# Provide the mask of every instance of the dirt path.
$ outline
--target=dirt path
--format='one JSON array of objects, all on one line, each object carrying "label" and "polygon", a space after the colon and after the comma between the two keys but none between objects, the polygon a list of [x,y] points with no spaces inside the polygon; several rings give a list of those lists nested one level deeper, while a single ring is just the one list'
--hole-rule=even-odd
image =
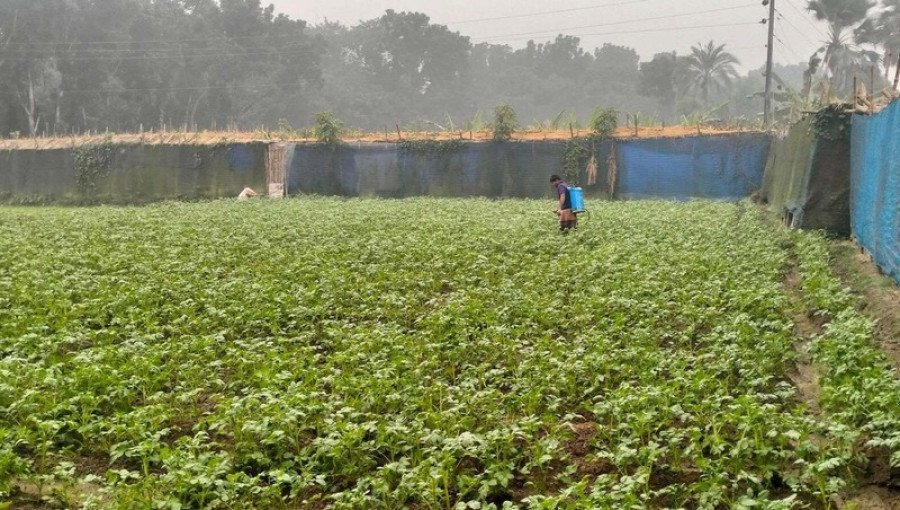
[{"label": "dirt path", "polygon": [[[876,322],[875,339],[892,364],[894,368],[900,370],[900,288],[890,279],[880,274],[877,268],[855,244],[849,241],[835,241],[829,244],[833,269],[845,285],[862,298],[861,311]],[[872,452],[869,469],[863,486],[853,494],[836,501],[838,508],[865,510],[900,510],[900,489],[892,484],[896,482],[896,473],[893,473],[886,452]]]},{"label": "dirt path", "polygon": [[817,415],[821,412],[818,401],[820,392],[819,379],[823,367],[813,363],[809,351],[809,346],[813,338],[823,332],[822,324],[813,320],[806,312],[800,292],[800,274],[796,263],[792,263],[790,271],[785,277],[784,286],[786,291],[791,298],[791,311],[794,322],[794,335],[798,340],[795,346],[798,356],[794,369],[788,375],[791,381],[797,390],[799,399],[806,405],[812,414]]},{"label": "dirt path", "polygon": [[[830,244],[832,266],[835,272],[854,293],[862,297],[861,311],[877,323],[876,340],[896,368],[900,368],[900,288],[887,278],[879,274],[878,270],[854,244],[848,241],[837,241]],[[824,367],[813,362],[808,351],[811,341],[824,331],[825,318],[811,316],[804,304],[800,288],[800,276],[796,261],[792,261],[790,268],[784,279],[784,288],[791,300],[791,312],[794,322],[795,348],[798,354],[794,369],[788,374],[797,391],[798,399],[808,406],[809,412],[814,415],[822,413],[818,402],[820,392],[819,379]],[[898,471],[890,467],[889,454],[886,450],[869,451],[869,465],[859,488],[849,493],[834,497],[833,503],[838,509],[869,510],[900,510],[900,488],[895,485],[898,479]]]}]

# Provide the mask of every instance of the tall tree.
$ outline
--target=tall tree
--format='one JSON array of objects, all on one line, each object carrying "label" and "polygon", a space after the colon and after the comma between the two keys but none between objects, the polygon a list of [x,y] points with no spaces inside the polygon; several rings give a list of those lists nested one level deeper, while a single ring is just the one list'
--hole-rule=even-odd
[{"label": "tall tree", "polygon": [[686,72],[690,79],[691,85],[699,90],[703,102],[704,108],[709,108],[711,93],[720,91],[729,85],[733,79],[737,78],[738,74],[734,66],[740,62],[735,56],[725,50],[725,44],[715,45],[713,41],[709,41],[706,45],[699,44],[691,48],[691,54],[685,58]]},{"label": "tall tree", "polygon": [[869,12],[875,5],[874,0],[809,0],[808,8],[817,19],[828,24],[828,36],[817,53],[823,54],[823,65],[826,78],[831,83],[832,91],[841,94],[849,90],[853,72],[865,72],[867,63],[872,57],[859,49],[854,38],[854,28],[867,19]]},{"label": "tall tree", "polygon": [[656,99],[663,115],[668,119],[674,114],[678,95],[678,78],[683,74],[684,58],[679,58],[675,52],[670,53],[660,53],[655,55],[651,61],[640,63],[640,83],[639,90],[642,95]]},{"label": "tall tree", "polygon": [[351,30],[348,46],[344,48],[345,64],[358,66],[371,84],[388,91],[396,118],[411,118],[422,112],[425,104],[434,104],[441,108],[463,99],[469,74],[469,39],[456,32],[452,32],[444,25],[431,24],[428,16],[421,13],[399,12],[388,10],[381,17],[363,22]]},{"label": "tall tree", "polygon": [[[896,57],[900,54],[900,0],[881,0],[882,6],[878,13],[867,18],[857,29],[855,33],[857,42],[861,44],[870,44],[877,50],[881,50]],[[884,62],[886,69],[890,70],[893,62]]]}]

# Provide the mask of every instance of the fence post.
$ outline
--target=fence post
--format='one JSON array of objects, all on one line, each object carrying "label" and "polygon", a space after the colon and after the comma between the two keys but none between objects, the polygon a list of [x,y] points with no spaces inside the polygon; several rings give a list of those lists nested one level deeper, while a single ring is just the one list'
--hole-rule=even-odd
[{"label": "fence post", "polygon": [[267,144],[267,148],[265,161],[266,165],[267,195],[270,198],[283,198],[286,194],[286,180],[287,168],[286,170],[288,145],[282,142],[280,143],[271,143]]},{"label": "fence post", "polygon": [[871,89],[869,94],[870,104],[870,113],[874,112],[875,106],[874,104],[875,100],[875,67],[873,64],[870,69]]},{"label": "fence post", "polygon": [[898,85],[898,81],[900,81],[900,57],[898,57],[898,60],[897,65],[895,71],[895,75],[893,83],[893,90],[897,90]]}]

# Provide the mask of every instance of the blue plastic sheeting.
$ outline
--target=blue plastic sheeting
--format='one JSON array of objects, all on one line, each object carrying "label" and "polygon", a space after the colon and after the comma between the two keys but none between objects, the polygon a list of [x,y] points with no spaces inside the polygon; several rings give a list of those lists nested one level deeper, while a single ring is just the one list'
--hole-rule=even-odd
[{"label": "blue plastic sheeting", "polygon": [[231,170],[236,172],[249,174],[261,168],[259,151],[252,146],[236,144],[228,147],[228,159]]},{"label": "blue plastic sheeting", "polygon": [[771,139],[767,135],[753,134],[732,135],[673,139],[635,140],[617,144],[619,166],[617,189],[617,197],[629,199],[656,198],[682,200],[701,198],[738,200],[749,196],[761,187],[763,175]]},{"label": "blue plastic sheeting", "polygon": [[854,115],[852,129],[851,162],[851,221],[854,235],[858,243],[870,253],[874,260],[885,273],[900,284],[900,102],[896,101],[880,113],[872,116]]},{"label": "blue plastic sheeting", "polygon": [[[287,165],[288,194],[306,193],[347,196],[374,196],[396,198],[422,195],[452,197],[486,196],[493,197],[552,198],[549,180],[551,174],[564,174],[563,165],[567,142],[549,140],[529,142],[482,142],[466,143],[457,150],[432,152],[404,150],[390,143],[350,144],[335,148],[318,145],[297,145]],[[658,198],[669,199],[708,198],[738,200],[747,197],[760,188],[770,141],[768,136],[759,133],[683,139],[619,141],[596,143],[591,148],[596,156],[597,175],[595,181],[589,182],[587,169],[579,169],[579,176],[569,184],[582,186],[587,196],[608,196],[610,178],[616,179],[613,192],[619,198]],[[618,158],[617,171],[608,176],[608,159],[614,144]]]},{"label": "blue plastic sheeting", "polygon": [[432,153],[403,150],[393,143],[376,143],[349,145],[334,149],[319,145],[297,145],[287,168],[288,194],[307,193],[348,196],[375,196],[393,198],[417,196],[468,197],[474,196],[495,197],[550,197],[549,175],[559,172],[565,148],[562,142],[491,142],[487,143],[469,143],[455,151]]}]

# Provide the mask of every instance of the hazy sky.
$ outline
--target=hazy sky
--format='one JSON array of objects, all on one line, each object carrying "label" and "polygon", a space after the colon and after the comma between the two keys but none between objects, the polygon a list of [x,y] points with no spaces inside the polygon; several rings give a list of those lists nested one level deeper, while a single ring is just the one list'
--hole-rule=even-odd
[{"label": "hazy sky", "polygon": [[[477,42],[505,43],[515,48],[522,47],[530,38],[540,42],[552,39],[559,33],[580,36],[586,50],[609,43],[635,48],[643,60],[649,60],[655,53],[674,50],[681,54],[689,52],[691,45],[712,40],[727,44],[727,49],[739,57],[743,72],[763,65],[766,57],[766,28],[760,22],[769,11],[757,0],[481,0],[263,0],[275,4],[278,11],[315,24],[327,19],[349,25],[379,16],[387,9],[424,12],[435,23],[444,24]],[[825,37],[825,25],[817,21],[805,10],[806,0],[777,0],[775,55],[776,62],[787,64],[805,62]]]}]

